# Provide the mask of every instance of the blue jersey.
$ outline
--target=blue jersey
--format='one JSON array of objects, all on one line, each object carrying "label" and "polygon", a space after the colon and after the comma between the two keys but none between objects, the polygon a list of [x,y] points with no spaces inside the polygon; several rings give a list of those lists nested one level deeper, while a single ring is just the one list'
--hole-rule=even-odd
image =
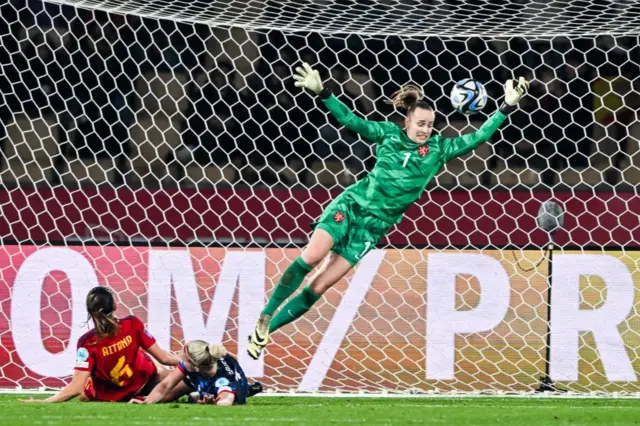
[{"label": "blue jersey", "polygon": [[235,394],[235,404],[245,404],[249,389],[248,383],[244,373],[237,360],[232,355],[227,355],[218,361],[216,374],[210,378],[206,378],[197,372],[189,372],[182,361],[179,363],[178,367],[185,376],[184,382],[199,393],[202,398],[205,395],[212,395],[216,398],[221,394],[225,392],[230,392]]}]

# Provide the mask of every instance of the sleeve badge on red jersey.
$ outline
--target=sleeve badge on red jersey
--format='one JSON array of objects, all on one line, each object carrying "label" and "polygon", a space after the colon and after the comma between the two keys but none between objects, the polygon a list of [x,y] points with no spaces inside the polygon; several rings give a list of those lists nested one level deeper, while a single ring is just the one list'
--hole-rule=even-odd
[{"label": "sleeve badge on red jersey", "polygon": [[82,347],[78,349],[76,359],[76,367],[83,368],[87,368],[89,367],[89,363],[87,361],[89,357],[89,353],[87,349],[83,347]]},{"label": "sleeve badge on red jersey", "polygon": [[87,349],[83,347],[80,347],[77,352],[77,356],[76,361],[81,362],[82,362],[86,361],[89,357],[89,353]]}]

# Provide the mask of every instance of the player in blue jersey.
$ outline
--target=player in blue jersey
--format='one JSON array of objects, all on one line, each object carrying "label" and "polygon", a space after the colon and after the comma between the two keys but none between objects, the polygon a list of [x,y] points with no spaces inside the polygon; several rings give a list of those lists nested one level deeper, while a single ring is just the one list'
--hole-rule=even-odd
[{"label": "player in blue jersey", "polygon": [[249,384],[241,367],[235,357],[228,354],[224,346],[212,344],[199,340],[195,340],[186,344],[182,354],[182,360],[178,365],[161,383],[157,385],[144,401],[138,400],[133,402],[149,404],[173,401],[185,395],[190,395],[191,401],[203,404],[212,404],[226,406],[237,404],[245,404],[247,398],[263,391],[260,382]]}]

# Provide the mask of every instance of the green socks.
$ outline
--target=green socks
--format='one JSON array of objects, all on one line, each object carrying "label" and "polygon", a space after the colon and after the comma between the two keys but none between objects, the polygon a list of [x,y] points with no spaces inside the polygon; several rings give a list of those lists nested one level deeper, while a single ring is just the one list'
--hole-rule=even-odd
[{"label": "green socks", "polygon": [[273,316],[278,307],[299,288],[305,277],[313,268],[304,262],[301,257],[298,257],[285,271],[278,283],[265,307],[262,312],[263,315]]},{"label": "green socks", "polygon": [[315,293],[306,285],[301,292],[290,300],[278,313],[270,322],[270,333],[304,315],[321,296]]},{"label": "green socks", "polygon": [[[285,271],[261,314],[272,316],[281,304],[297,290],[306,276],[313,268],[304,262],[299,256]],[[291,322],[305,314],[321,296],[316,294],[307,286],[299,294],[294,297],[271,319],[270,326],[270,333]]]}]

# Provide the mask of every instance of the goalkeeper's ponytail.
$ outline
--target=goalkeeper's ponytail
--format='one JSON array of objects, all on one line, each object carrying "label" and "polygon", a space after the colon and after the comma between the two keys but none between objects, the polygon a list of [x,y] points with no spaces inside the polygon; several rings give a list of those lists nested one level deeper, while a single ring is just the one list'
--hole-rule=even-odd
[{"label": "goalkeeper's ponytail", "polygon": [[412,85],[407,85],[402,87],[392,95],[390,100],[385,101],[385,103],[392,105],[398,109],[404,109],[409,114],[418,108],[430,110],[433,110],[430,104],[424,100],[424,95],[419,87]]},{"label": "goalkeeper's ponytail", "polygon": [[86,301],[86,306],[89,318],[93,320],[95,327],[97,336],[99,339],[115,335],[118,329],[118,319],[114,316],[115,306],[115,299],[111,290],[103,286],[99,286],[94,288],[88,293]]},{"label": "goalkeeper's ponytail", "polygon": [[218,361],[226,356],[227,352],[224,346],[219,344],[208,344],[207,342],[200,340],[195,340],[187,343],[186,350],[189,356],[194,363],[199,366],[208,366],[206,367],[214,366]]}]

